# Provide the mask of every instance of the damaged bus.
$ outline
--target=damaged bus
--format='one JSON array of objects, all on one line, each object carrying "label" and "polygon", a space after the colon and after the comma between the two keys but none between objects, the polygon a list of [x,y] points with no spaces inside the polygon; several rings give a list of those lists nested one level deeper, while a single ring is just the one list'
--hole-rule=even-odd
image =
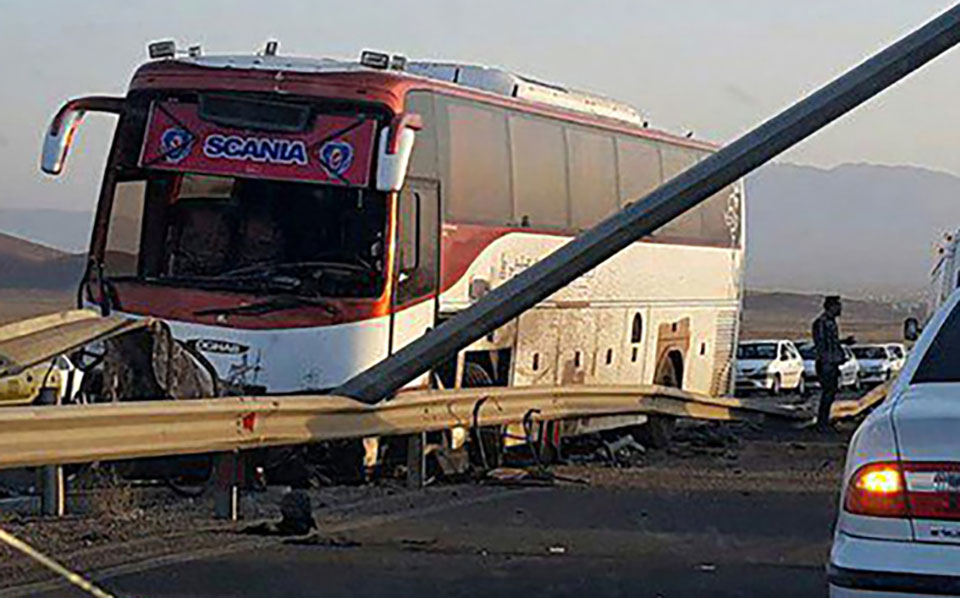
[{"label": "damaged bus", "polygon": [[[637,199],[716,150],[712,144],[650,128],[638,111],[623,103],[496,69],[462,64],[408,61],[403,57],[365,51],[358,62],[279,56],[274,45],[254,56],[205,56],[196,48],[182,55],[169,42],[151,45],[151,58],[135,72],[125,97],[87,97],[70,101],[57,113],[44,140],[43,171],[59,174],[82,115],[105,111],[119,116],[102,185],[79,303],[102,311],[165,320],[175,337],[209,362],[220,379],[242,393],[287,393],[331,389],[394,352],[627,203]],[[629,384],[660,383],[715,395],[729,393],[742,294],[744,191],[738,182],[620,254],[415,382],[415,386]],[[576,431],[642,423],[638,417],[576,423]]]}]

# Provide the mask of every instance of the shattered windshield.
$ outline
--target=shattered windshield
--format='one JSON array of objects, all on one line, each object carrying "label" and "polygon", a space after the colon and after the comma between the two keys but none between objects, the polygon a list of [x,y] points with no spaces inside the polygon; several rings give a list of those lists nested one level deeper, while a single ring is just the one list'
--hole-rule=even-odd
[{"label": "shattered windshield", "polygon": [[107,275],[132,277],[151,282],[201,287],[255,291],[280,291],[312,296],[339,297],[375,297],[382,291],[384,269],[383,248],[386,219],[386,203],[383,194],[367,190],[312,183],[289,182],[200,175],[151,173],[147,178],[119,183],[114,197],[105,258]]}]

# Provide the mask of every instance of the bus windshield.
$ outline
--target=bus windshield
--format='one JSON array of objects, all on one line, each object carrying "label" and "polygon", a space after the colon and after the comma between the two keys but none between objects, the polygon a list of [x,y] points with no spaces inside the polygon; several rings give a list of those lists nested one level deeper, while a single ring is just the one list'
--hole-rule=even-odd
[{"label": "bus windshield", "polygon": [[384,276],[384,239],[386,227],[386,200],[384,194],[372,190],[302,182],[291,182],[204,175],[140,171],[146,177],[116,183],[103,261],[106,276],[170,285],[260,292],[287,292],[299,295],[330,297],[376,297],[382,292]]}]

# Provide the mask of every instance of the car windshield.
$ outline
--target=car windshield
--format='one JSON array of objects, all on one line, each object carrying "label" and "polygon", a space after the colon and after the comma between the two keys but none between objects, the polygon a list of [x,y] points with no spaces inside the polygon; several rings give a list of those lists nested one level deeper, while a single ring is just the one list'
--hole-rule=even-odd
[{"label": "car windshield", "polygon": [[905,356],[902,350],[899,346],[894,345],[889,347],[890,352],[895,358],[899,359]]},{"label": "car windshield", "polygon": [[852,350],[855,356],[859,359],[885,359],[888,357],[885,349],[881,347],[854,347]]},{"label": "car windshield", "polygon": [[777,343],[746,343],[739,345],[737,353],[738,359],[776,359],[777,355]]},{"label": "car windshield", "polygon": [[804,360],[812,360],[816,358],[815,351],[815,347],[812,343],[808,343],[797,346],[800,354]]}]

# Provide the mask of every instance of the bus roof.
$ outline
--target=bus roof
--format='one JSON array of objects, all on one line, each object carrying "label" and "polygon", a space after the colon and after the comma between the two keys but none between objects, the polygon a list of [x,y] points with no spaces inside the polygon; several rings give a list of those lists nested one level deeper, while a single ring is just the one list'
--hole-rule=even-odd
[{"label": "bus roof", "polygon": [[[410,63],[410,71],[375,69],[353,62],[323,58],[247,55],[208,55],[149,61],[138,68],[130,85],[131,90],[156,89],[182,89],[272,92],[380,103],[397,113],[403,111],[403,99],[408,90],[421,89],[499,105],[523,112],[539,114],[577,123],[700,149],[715,150],[718,145],[646,127],[636,110],[623,103],[596,95],[566,89],[487,67],[449,63]],[[464,85],[442,77],[444,69],[457,68],[471,73],[474,79],[494,80],[496,84],[486,88]],[[504,93],[504,77],[490,77],[490,73],[505,74],[516,82],[515,96]],[[561,101],[551,101],[551,97],[561,96]]]}]

